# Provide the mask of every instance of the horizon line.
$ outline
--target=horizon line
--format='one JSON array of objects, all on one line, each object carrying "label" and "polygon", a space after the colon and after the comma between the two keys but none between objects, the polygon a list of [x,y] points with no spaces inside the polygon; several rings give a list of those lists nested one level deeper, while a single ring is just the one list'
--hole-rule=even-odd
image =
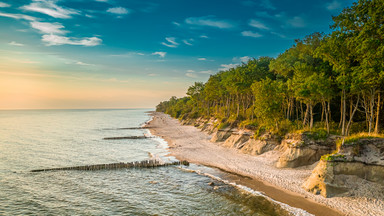
[{"label": "horizon line", "polygon": [[121,110],[138,109],[156,109],[153,107],[140,107],[138,108],[6,108],[4,109],[0,108],[0,111],[11,111],[36,110]]}]

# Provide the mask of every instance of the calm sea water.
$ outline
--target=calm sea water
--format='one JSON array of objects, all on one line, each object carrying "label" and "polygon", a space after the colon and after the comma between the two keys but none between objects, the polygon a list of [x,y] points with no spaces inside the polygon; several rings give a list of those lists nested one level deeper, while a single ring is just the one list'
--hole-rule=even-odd
[{"label": "calm sea water", "polygon": [[[34,173],[28,171],[35,169],[107,163],[138,161],[148,159],[150,153],[166,159],[173,160],[167,157],[166,143],[159,138],[134,140],[102,140],[106,137],[131,136],[141,136],[150,132],[146,130],[115,130],[116,128],[139,127],[150,119],[145,109],[129,109],[125,110],[41,110],[19,111],[0,111],[0,215],[286,215],[286,210],[280,205],[265,198],[224,183],[218,178],[220,171],[194,165],[188,168],[178,167],[167,167],[148,169],[130,169],[87,171],[57,171]],[[195,170],[202,170],[210,175],[197,174]],[[219,187],[209,186],[210,181]]]}]

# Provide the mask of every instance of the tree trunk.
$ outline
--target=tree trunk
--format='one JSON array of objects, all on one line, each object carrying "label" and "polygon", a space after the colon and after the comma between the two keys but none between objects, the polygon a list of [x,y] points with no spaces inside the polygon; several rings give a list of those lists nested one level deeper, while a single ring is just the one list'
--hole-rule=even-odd
[{"label": "tree trunk", "polygon": [[[346,130],[346,135],[349,135],[351,123],[352,123],[353,117],[357,109],[360,99],[360,95],[358,95],[357,101],[355,106],[350,116],[350,118],[347,125]],[[351,100],[352,102],[352,97]]]},{"label": "tree trunk", "polygon": [[329,117],[328,115],[329,121],[332,121],[331,113],[331,109],[330,106],[331,100],[329,100],[328,103],[327,107],[328,111],[328,112]]},{"label": "tree trunk", "polygon": [[363,101],[365,112],[366,120],[365,118],[366,126],[366,130],[369,126],[369,108],[367,104],[367,99],[365,94],[363,97]]},{"label": "tree trunk", "polygon": [[300,102],[301,114],[300,112],[301,120],[305,119],[303,117],[304,112],[303,111],[303,106],[302,102]]},{"label": "tree trunk", "polygon": [[374,133],[378,134],[379,132],[379,121],[380,105],[380,92],[378,92],[377,108],[376,115],[376,120]]},{"label": "tree trunk", "polygon": [[[330,130],[329,127],[329,114],[327,109],[326,108],[326,101],[322,102],[324,103],[325,114],[325,118],[326,124],[327,133],[328,135]],[[329,101],[328,104],[329,106]]]},{"label": "tree trunk", "polygon": [[303,122],[303,126],[304,128],[307,123],[308,121],[309,108],[309,104],[306,104],[306,110]]},{"label": "tree trunk", "polygon": [[372,129],[372,125],[374,113],[373,111],[374,107],[374,99],[375,91],[371,89],[370,96],[371,96],[370,99],[370,113],[369,124],[369,128],[368,133],[370,134]]},{"label": "tree trunk", "polygon": [[311,102],[310,104],[310,130],[312,130],[313,126],[314,119],[313,118],[313,106]]},{"label": "tree trunk", "polygon": [[343,103],[342,116],[341,114],[342,118],[342,135],[344,136],[346,134],[345,131],[346,115],[346,93],[344,88],[342,92],[343,96],[342,97]]},{"label": "tree trunk", "polygon": [[342,115],[343,113],[343,96],[341,96],[340,105],[340,119],[339,126],[337,127],[341,128],[342,123],[343,119]]},{"label": "tree trunk", "polygon": [[287,107],[286,118],[289,119],[290,107],[289,97],[288,99],[287,97]]},{"label": "tree trunk", "polygon": [[325,103],[323,100],[322,104],[321,113],[321,122],[323,122],[324,118],[325,107]]}]

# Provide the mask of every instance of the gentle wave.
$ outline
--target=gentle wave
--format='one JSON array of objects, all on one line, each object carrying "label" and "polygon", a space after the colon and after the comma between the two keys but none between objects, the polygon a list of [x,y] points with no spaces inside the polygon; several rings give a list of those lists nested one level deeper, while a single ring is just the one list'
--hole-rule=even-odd
[{"label": "gentle wave", "polygon": [[[237,184],[208,173],[200,172],[202,171],[198,170],[189,169],[185,167],[181,167],[179,168],[185,171],[193,172],[199,175],[205,176],[228,185],[230,185],[240,190],[251,194],[256,196],[260,196],[280,206],[285,210],[291,213],[296,216],[313,216],[313,215],[302,209],[293,207],[287,204],[277,201],[258,191],[256,191],[250,188],[243,185]],[[155,136],[151,134],[150,130],[147,130],[148,137],[149,136],[154,137],[153,140],[155,140],[160,143],[159,147],[166,149],[169,147],[169,143],[162,138],[158,136]],[[153,120],[153,116],[151,116],[151,119],[145,123],[142,127],[145,127],[147,123]],[[172,161],[177,160],[176,158],[172,157]]]},{"label": "gentle wave", "polygon": [[251,194],[256,196],[260,196],[265,198],[270,201],[279,205],[284,209],[296,216],[313,216],[315,215],[309,213],[306,211],[302,209],[293,207],[289,205],[275,200],[262,193],[263,192],[256,191],[246,186],[234,183],[211,174],[202,172],[203,171],[197,170],[189,169],[185,167],[180,167],[180,169],[190,172],[193,172],[200,175],[209,177],[210,178],[223,183],[227,185],[230,185],[243,191]]}]

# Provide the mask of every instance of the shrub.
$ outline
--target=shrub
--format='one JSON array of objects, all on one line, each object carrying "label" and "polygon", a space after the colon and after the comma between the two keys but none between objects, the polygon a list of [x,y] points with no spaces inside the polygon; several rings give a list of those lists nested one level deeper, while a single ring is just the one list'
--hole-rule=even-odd
[{"label": "shrub", "polygon": [[224,129],[228,127],[230,125],[226,122],[223,122],[221,123],[217,126],[218,131],[219,130]]},{"label": "shrub", "polygon": [[259,125],[257,121],[258,120],[246,120],[241,122],[240,122],[239,126],[240,128],[244,128],[248,129],[253,130],[257,129]]},{"label": "shrub", "polygon": [[326,161],[345,160],[346,158],[346,156],[345,155],[336,153],[337,154],[327,154],[322,156],[321,159],[321,160]]}]

